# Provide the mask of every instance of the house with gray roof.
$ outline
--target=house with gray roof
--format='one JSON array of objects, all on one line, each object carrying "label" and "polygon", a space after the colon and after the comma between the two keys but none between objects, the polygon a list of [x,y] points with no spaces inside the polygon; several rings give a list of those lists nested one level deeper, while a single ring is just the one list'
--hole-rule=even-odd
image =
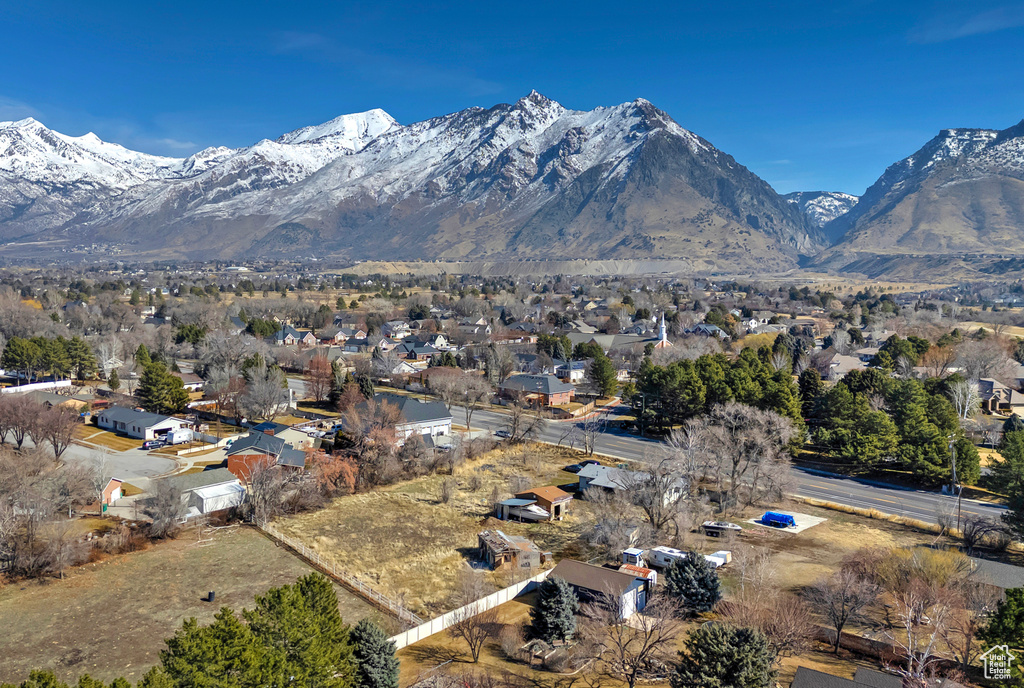
[{"label": "house with gray roof", "polygon": [[150,440],[169,433],[188,425],[187,421],[178,418],[127,408],[113,406],[99,412],[97,416],[97,425],[101,428],[124,434],[137,439]]},{"label": "house with gray roof", "polygon": [[[396,435],[400,444],[413,435],[418,435],[437,444],[436,438],[450,436],[453,417],[443,402],[437,401],[426,401],[408,396],[388,393],[379,393],[374,395],[374,401],[379,404],[385,403],[397,407],[402,420],[396,427]],[[368,404],[364,402],[355,407],[361,411],[369,410]]]},{"label": "house with gray roof", "polygon": [[544,375],[521,374],[512,376],[499,385],[499,394],[506,398],[514,399],[519,398],[539,406],[552,406],[569,404],[575,396],[575,387],[571,384],[563,381],[553,375]]},{"label": "house with gray roof", "polygon": [[581,602],[607,601],[616,606],[620,619],[627,619],[637,612],[642,611],[646,606],[650,595],[652,582],[648,579],[626,572],[585,563],[569,559],[562,559],[551,572],[550,577],[562,578],[571,586]]}]

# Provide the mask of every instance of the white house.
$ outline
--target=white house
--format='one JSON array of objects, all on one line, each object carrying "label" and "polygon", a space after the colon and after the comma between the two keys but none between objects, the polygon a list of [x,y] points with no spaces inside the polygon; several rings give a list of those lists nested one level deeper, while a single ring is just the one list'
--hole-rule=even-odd
[{"label": "white house", "polygon": [[102,428],[125,434],[136,439],[150,440],[189,425],[185,420],[153,413],[113,406],[100,412],[97,417],[97,425]]},{"label": "white house", "polygon": [[186,509],[185,520],[237,507],[243,504],[245,496],[245,488],[234,474],[225,468],[197,472],[166,479],[180,491],[182,502]]}]

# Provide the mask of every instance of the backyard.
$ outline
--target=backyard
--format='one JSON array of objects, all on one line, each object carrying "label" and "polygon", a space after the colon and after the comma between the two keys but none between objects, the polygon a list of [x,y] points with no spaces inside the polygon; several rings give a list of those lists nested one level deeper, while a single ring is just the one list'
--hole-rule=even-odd
[{"label": "backyard", "polygon": [[[253,606],[254,597],[272,587],[292,582],[313,570],[302,560],[254,530],[239,526],[214,531],[189,531],[176,540],[162,542],[145,551],[113,557],[72,570],[66,579],[13,583],[0,588],[0,622],[5,630],[0,636],[0,682],[20,683],[33,668],[53,668],[61,679],[72,682],[85,672],[106,682],[121,675],[134,683],[158,660],[164,639],[172,635],[186,618],[194,617],[205,623],[224,605],[237,610]],[[353,623],[362,618],[380,613],[347,590],[335,585],[344,621]],[[217,593],[214,604],[203,601],[209,590]]]}]

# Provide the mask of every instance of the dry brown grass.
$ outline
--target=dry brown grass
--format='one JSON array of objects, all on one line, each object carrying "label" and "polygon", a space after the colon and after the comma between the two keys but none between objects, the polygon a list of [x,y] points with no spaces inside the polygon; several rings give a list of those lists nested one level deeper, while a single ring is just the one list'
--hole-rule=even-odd
[{"label": "dry brown grass", "polygon": [[[491,516],[491,496],[496,487],[503,498],[509,497],[508,482],[512,476],[527,476],[532,487],[575,482],[575,477],[560,468],[579,459],[579,454],[547,445],[533,445],[522,448],[498,448],[456,469],[457,488],[447,504],[439,502],[441,484],[448,476],[434,475],[368,493],[340,498],[321,511],[282,519],[275,524],[285,533],[301,540],[390,595],[402,598],[409,607],[422,615],[431,615],[454,608],[459,572],[474,558],[478,532],[497,527],[508,533],[528,536],[544,549],[557,553],[574,543],[593,522],[592,505],[576,499],[564,521],[551,523],[523,524],[498,521]],[[507,570],[487,573],[494,587],[503,587],[513,582]]]},{"label": "dry brown grass", "polygon": [[[118,451],[125,451],[131,449],[136,449],[142,446],[144,441],[126,437],[102,429],[90,428],[96,432],[79,438],[91,444],[100,445]],[[83,430],[91,430],[87,426]]]}]

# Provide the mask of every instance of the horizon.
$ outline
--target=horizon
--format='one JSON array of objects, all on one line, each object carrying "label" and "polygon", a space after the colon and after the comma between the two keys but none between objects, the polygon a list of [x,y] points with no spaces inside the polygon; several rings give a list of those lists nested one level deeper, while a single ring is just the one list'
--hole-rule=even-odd
[{"label": "horizon", "polygon": [[117,0],[89,9],[65,0],[45,0],[32,6],[8,6],[0,11],[9,38],[0,48],[0,56],[16,66],[0,88],[0,121],[33,118],[70,137],[92,132],[102,139],[145,153],[184,157],[211,146],[240,147],[342,115],[380,108],[404,125],[471,107],[511,102],[534,89],[573,110],[588,110],[644,98],[769,182],[778,192],[829,190],[861,195],[889,165],[913,153],[943,128],[1005,129],[1024,119],[1024,65],[1014,59],[1024,32],[1024,1],[983,0],[966,9],[956,2],[919,0],[894,7],[871,0],[824,8],[805,0],[774,9],[749,1],[721,7],[654,6],[641,14],[616,5],[520,5],[513,9],[457,3],[438,10],[403,1],[384,7],[315,2],[299,12],[270,3],[256,5],[228,2],[210,6],[190,0],[168,8],[136,5]]}]

